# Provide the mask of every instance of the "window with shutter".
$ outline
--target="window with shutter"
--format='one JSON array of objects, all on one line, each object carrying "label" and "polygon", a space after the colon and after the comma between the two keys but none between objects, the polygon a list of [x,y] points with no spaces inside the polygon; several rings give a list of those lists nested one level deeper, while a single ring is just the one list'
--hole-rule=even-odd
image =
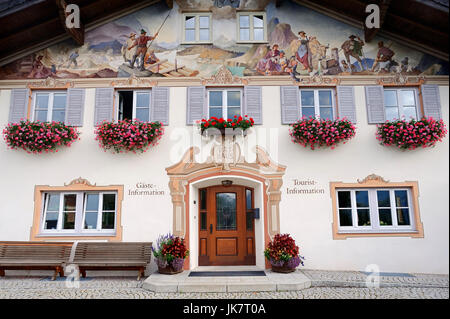
[{"label": "window with shutter", "polygon": [[157,121],[165,125],[169,125],[169,99],[170,89],[167,87],[156,87],[152,89],[152,103],[150,121]]},{"label": "window with shutter", "polygon": [[199,87],[187,87],[187,115],[186,117],[187,121],[187,125],[192,125],[204,118],[208,116],[207,104],[205,99],[206,95],[206,89],[203,85]]},{"label": "window with shutter", "polygon": [[67,106],[65,122],[66,124],[74,126],[83,126],[84,107],[85,101],[85,89],[75,88],[69,88],[67,92]]},{"label": "window with shutter", "polygon": [[243,114],[247,115],[253,119],[256,125],[262,125],[262,87],[258,86],[244,86],[244,97],[243,110],[244,108]]},{"label": "window with shutter", "polygon": [[16,123],[27,119],[28,92],[28,89],[12,89],[11,92],[10,106],[9,117],[9,123]]},{"label": "window with shutter", "polygon": [[95,96],[95,107],[94,124],[97,125],[104,121],[113,121],[114,95],[114,88],[97,88]]},{"label": "window with shutter", "polygon": [[281,108],[282,124],[290,124],[294,123],[300,119],[300,111],[299,90],[299,86],[283,86],[280,88],[281,92],[280,96],[281,98]]},{"label": "window with shutter", "polygon": [[67,106],[67,91],[33,91],[33,109],[31,117],[32,121],[50,122],[54,121],[57,122],[65,122],[66,118]]},{"label": "window with shutter", "polygon": [[232,119],[235,117],[243,116],[242,101],[242,89],[236,88],[230,89],[208,89],[208,118],[214,117],[228,119]]},{"label": "window with shutter", "polygon": [[338,112],[339,118],[346,118],[352,122],[356,124],[356,109],[354,91],[354,86],[337,86]]},{"label": "window with shutter", "polygon": [[368,121],[369,124],[376,124],[385,122],[386,119],[384,105],[384,97],[383,86],[366,86],[365,88],[366,98],[366,102]]},{"label": "window with shutter", "polygon": [[425,117],[431,117],[435,119],[441,119],[442,117],[441,105],[439,91],[439,87],[436,85],[422,85],[421,90],[423,102],[424,114]]},{"label": "window with shutter", "polygon": [[420,116],[418,97],[418,93],[417,89],[409,87],[403,88],[384,88],[384,104],[385,116],[386,120],[391,121],[401,119],[408,120],[415,119],[417,120]]}]

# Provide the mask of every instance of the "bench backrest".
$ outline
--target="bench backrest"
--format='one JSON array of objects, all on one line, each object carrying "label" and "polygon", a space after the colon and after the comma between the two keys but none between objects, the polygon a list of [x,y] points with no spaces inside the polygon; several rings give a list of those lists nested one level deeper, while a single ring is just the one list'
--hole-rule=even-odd
[{"label": "bench backrest", "polygon": [[152,249],[151,251],[152,243],[150,242],[78,242],[76,246],[73,263],[82,262],[97,262],[120,261],[140,262],[146,264],[150,262]]},{"label": "bench backrest", "polygon": [[45,260],[60,262],[67,262],[70,256],[72,245],[72,243],[55,243],[33,242],[0,242],[0,262],[3,260],[34,260],[47,261]]}]

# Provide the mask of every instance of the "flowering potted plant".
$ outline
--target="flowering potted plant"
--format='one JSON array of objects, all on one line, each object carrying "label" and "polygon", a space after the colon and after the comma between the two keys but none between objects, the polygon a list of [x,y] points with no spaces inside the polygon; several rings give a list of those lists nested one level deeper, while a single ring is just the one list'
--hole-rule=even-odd
[{"label": "flowering potted plant", "polygon": [[268,245],[264,252],[265,257],[269,261],[272,266],[272,271],[276,272],[285,273],[294,272],[296,268],[300,265],[304,265],[303,260],[305,258],[299,255],[299,247],[295,245],[295,240],[288,234],[277,234],[274,238]]},{"label": "flowering potted plant", "polygon": [[382,124],[377,126],[376,138],[379,140],[381,145],[394,146],[404,150],[412,150],[420,147],[424,148],[429,147],[433,147],[439,141],[441,141],[446,136],[447,132],[445,125],[442,119],[438,121],[430,117],[419,120],[413,119],[409,121],[405,120],[388,121]]},{"label": "flowering potted plant", "polygon": [[289,132],[293,142],[304,146],[305,147],[309,146],[313,150],[317,147],[331,147],[332,150],[341,142],[345,143],[355,136],[355,131],[356,129],[352,122],[344,118],[345,119],[328,120],[318,119],[310,117],[302,119],[291,125],[291,128]]},{"label": "flowering potted plant", "polygon": [[200,123],[200,129],[202,134],[209,129],[214,128],[218,130],[222,136],[228,133],[227,128],[232,133],[234,133],[234,130],[240,129],[245,133],[247,129],[251,128],[254,124],[254,119],[245,115],[244,117],[235,115],[233,119],[229,119],[225,120],[224,118],[211,117],[210,119],[202,119]]},{"label": "flowering potted plant", "polygon": [[159,273],[164,274],[175,274],[183,272],[184,259],[188,256],[189,252],[186,247],[183,238],[177,237],[169,233],[166,235],[162,235],[158,238],[156,248],[152,247],[152,250],[155,257],[158,268]]},{"label": "flowering potted plant", "polygon": [[66,125],[62,122],[43,122],[35,121],[35,122],[27,120],[16,123],[9,123],[3,131],[5,141],[10,149],[22,149],[28,152],[27,153],[58,152],[58,146],[65,146],[69,147],[76,139],[79,139],[79,133],[76,128]]},{"label": "flowering potted plant", "polygon": [[117,122],[104,122],[95,129],[96,138],[95,139],[99,141],[99,146],[105,150],[110,149],[117,153],[128,152],[145,152],[151,146],[156,145],[158,140],[160,139],[164,132],[161,122],[142,122],[138,120],[122,120]]}]

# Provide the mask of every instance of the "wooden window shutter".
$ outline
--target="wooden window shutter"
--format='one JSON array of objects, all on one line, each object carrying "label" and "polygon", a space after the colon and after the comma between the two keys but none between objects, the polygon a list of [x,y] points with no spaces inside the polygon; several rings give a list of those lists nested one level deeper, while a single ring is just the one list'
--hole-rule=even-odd
[{"label": "wooden window shutter", "polygon": [[113,121],[113,110],[114,92],[114,88],[97,88],[95,95],[95,108],[94,121],[94,125],[98,125],[104,121]]},{"label": "wooden window shutter", "polygon": [[67,103],[65,123],[69,125],[76,126],[83,126],[84,107],[85,101],[85,89],[77,88],[69,88],[67,91]]},{"label": "wooden window shutter", "polygon": [[280,90],[281,98],[281,110],[282,124],[291,124],[297,122],[300,118],[300,107],[299,86],[281,86],[281,92]]},{"label": "wooden window shutter", "polygon": [[186,117],[188,125],[192,125],[204,118],[207,114],[207,105],[205,96],[206,92],[206,88],[203,86],[196,87],[188,87],[187,90],[187,117]]},{"label": "wooden window shutter", "polygon": [[11,92],[10,106],[9,117],[9,123],[16,123],[27,119],[28,93],[28,89],[12,89]]},{"label": "wooden window shutter", "polygon": [[262,86],[245,86],[244,89],[243,115],[247,115],[252,118],[257,125],[262,125]]},{"label": "wooden window shutter", "polygon": [[346,118],[352,122],[352,123],[356,123],[356,109],[354,91],[354,86],[337,86],[338,111],[339,118]]},{"label": "wooden window shutter", "polygon": [[169,97],[170,91],[168,87],[154,87],[152,90],[152,96],[150,121],[157,121],[164,125],[169,125]]},{"label": "wooden window shutter", "polygon": [[386,120],[384,105],[384,90],[383,86],[366,86],[365,88],[366,98],[366,102],[368,121],[369,124],[373,124],[384,123]]},{"label": "wooden window shutter", "polygon": [[424,114],[425,117],[431,117],[438,120],[442,118],[441,104],[440,100],[439,89],[438,85],[422,85],[421,88],[422,98],[423,102]]}]

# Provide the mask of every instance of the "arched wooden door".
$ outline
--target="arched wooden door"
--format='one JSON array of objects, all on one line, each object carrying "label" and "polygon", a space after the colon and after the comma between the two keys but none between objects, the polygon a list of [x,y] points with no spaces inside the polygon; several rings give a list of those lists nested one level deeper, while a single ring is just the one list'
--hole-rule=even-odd
[{"label": "arched wooden door", "polygon": [[199,266],[216,265],[255,265],[255,236],[253,210],[254,204],[254,195],[253,189],[235,185],[231,186],[214,186],[199,190]]}]

